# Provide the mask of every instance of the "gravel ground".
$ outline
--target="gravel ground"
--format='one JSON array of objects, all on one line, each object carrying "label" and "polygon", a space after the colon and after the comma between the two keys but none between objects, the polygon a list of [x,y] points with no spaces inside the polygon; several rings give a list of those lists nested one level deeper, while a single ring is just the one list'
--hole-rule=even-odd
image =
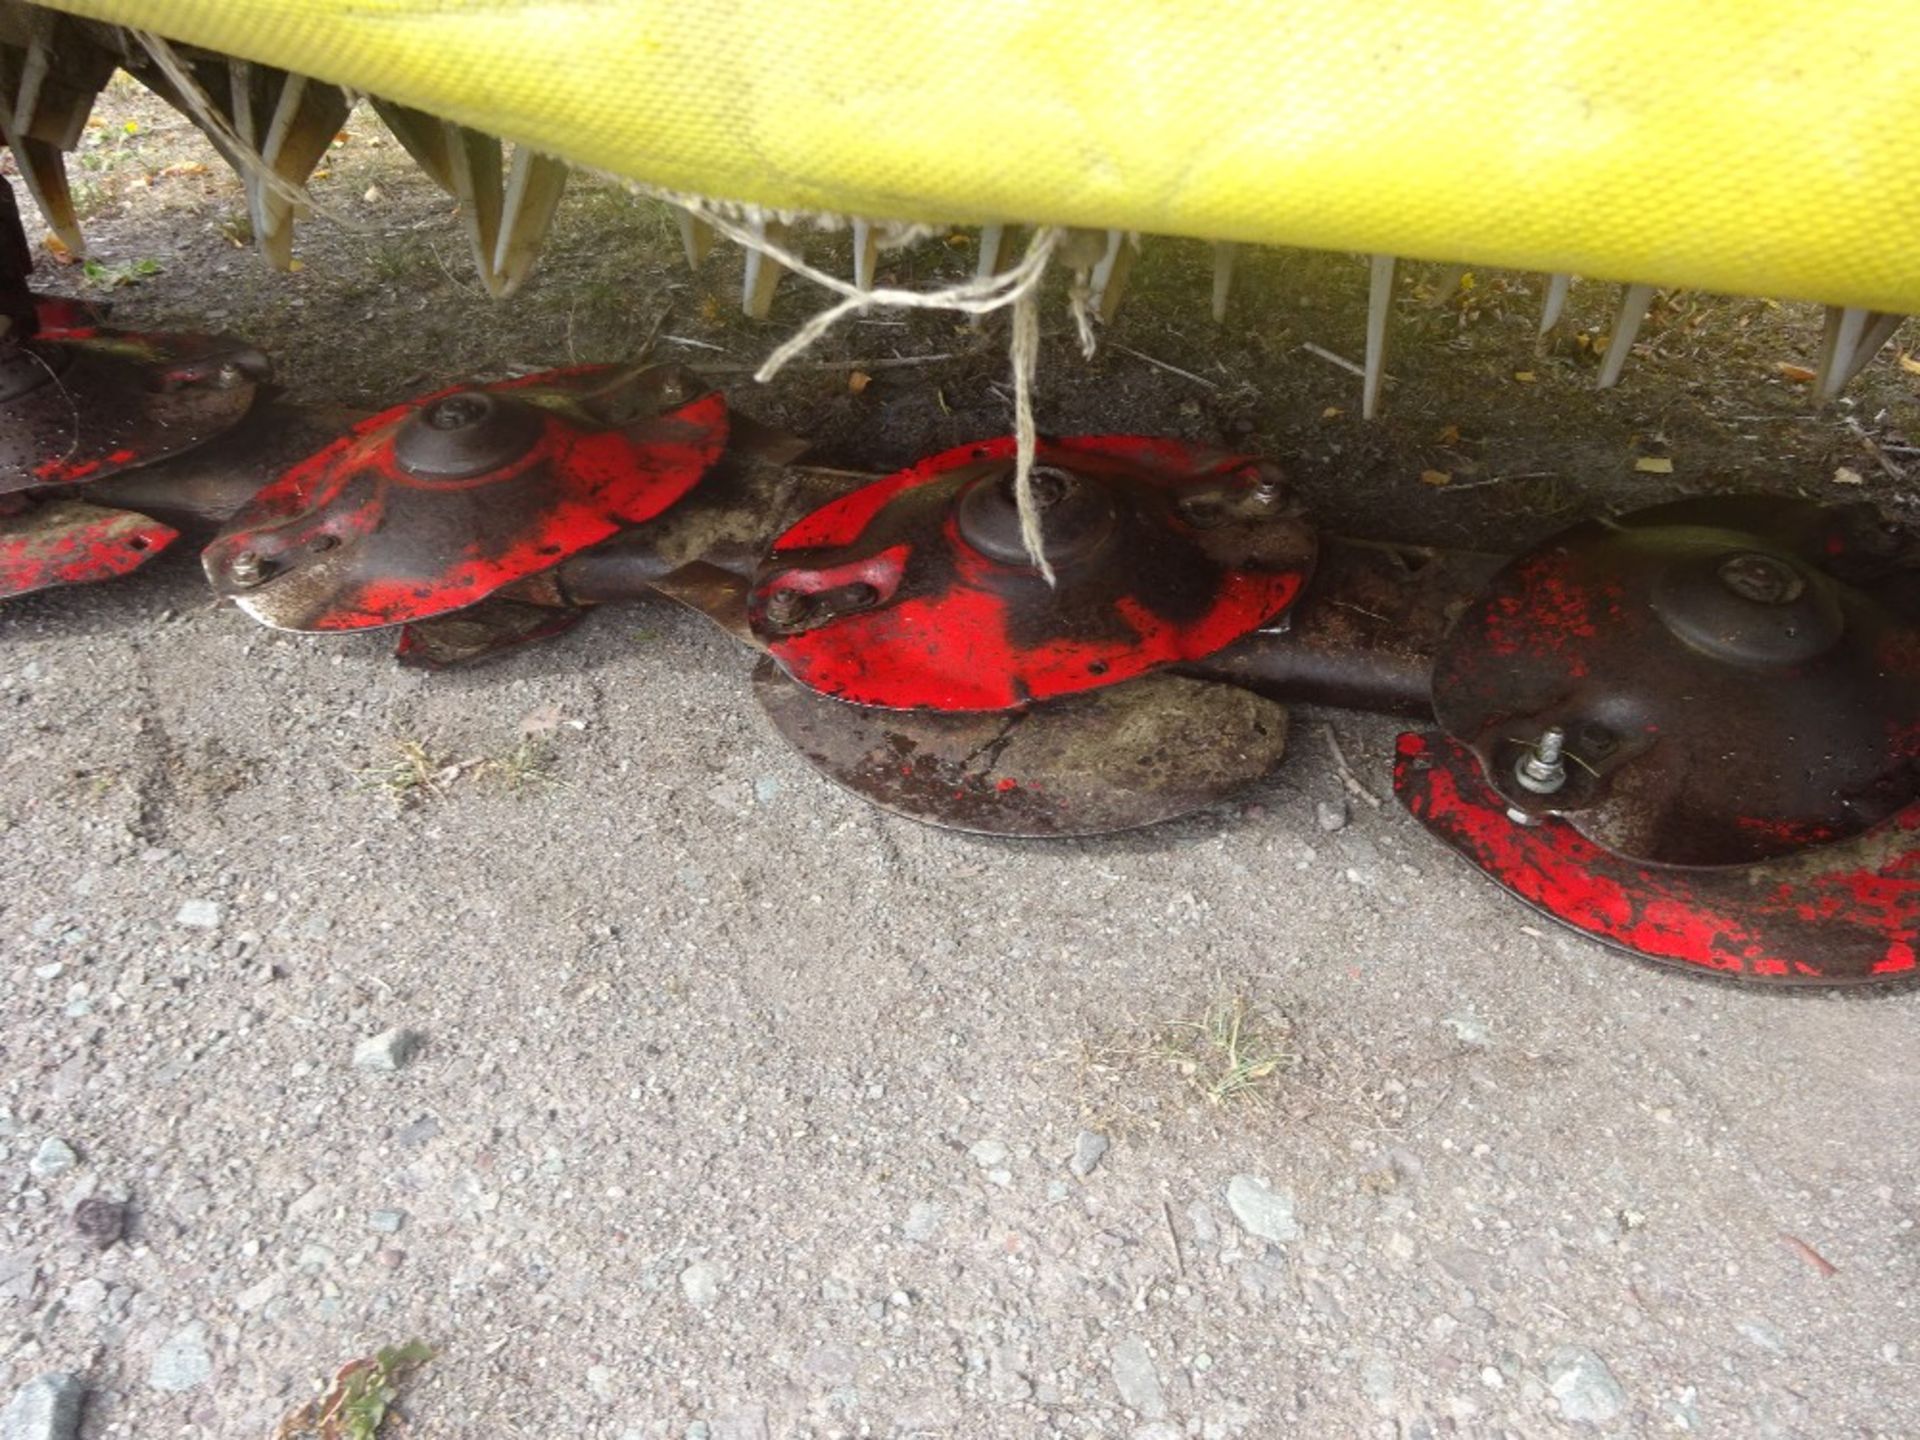
[{"label": "gravel ground", "polygon": [[[1348,804],[1318,728],[1330,719],[1355,770],[1383,795],[1393,727],[1349,716],[1296,715],[1297,755],[1263,792],[1171,826],[1111,840],[1025,845],[954,836],[875,812],[812,775],[750,705],[747,654],[696,617],[663,606],[610,609],[560,641],[465,675],[400,671],[381,640],[280,637],[209,601],[190,552],[119,584],[26,598],[0,617],[0,1387],[67,1370],[87,1383],[84,1436],[264,1436],[345,1360],[417,1336],[440,1351],[402,1391],[408,1436],[767,1440],[790,1436],[1489,1437],[1698,1434],[1728,1439],[1920,1436],[1916,1291],[1920,991],[1830,997],[1754,994],[1644,967],[1533,921],[1387,805]],[[413,272],[345,307],[319,303],[320,265],[286,282],[225,278],[169,249],[168,272],[121,295],[130,320],[188,319],[226,284],[219,322],[275,342],[305,301],[349,328],[416,285],[408,331],[287,356],[295,401],[352,404],[422,388],[477,361],[565,357],[580,305],[544,312],[544,338],[480,339],[421,368],[438,310],[471,317],[472,298]],[[1306,457],[1331,494],[1346,465],[1438,512],[1417,476],[1434,426],[1417,399],[1432,351],[1412,348],[1397,422]],[[1663,425],[1713,441],[1694,388],[1655,368],[1570,428],[1614,466]],[[1712,452],[1739,476],[1781,468],[1782,433],[1811,437],[1780,483],[1825,485],[1840,441],[1751,376],[1714,403],[1776,406],[1764,440]],[[123,261],[173,235],[244,270],[214,233],[116,211],[98,227]],[[1247,1094],[1216,1103],[1217,1055],[1192,1038],[1239,1001],[1247,1011]],[[1303,388],[1245,441],[1288,456],[1327,402]],[[397,740],[458,770],[435,794],[396,795]],[[998,413],[984,377],[933,393],[958,430]],[[812,380],[786,399],[848,436],[860,414]],[[1141,410],[1192,433],[1228,423],[1209,401]],[[873,393],[931,415],[933,379],[905,375]],[[458,254],[442,205],[425,199],[407,221]],[[1347,377],[1292,359],[1291,372],[1344,396]],[[1488,446],[1524,452],[1527,435],[1488,421]],[[1481,537],[1508,544],[1517,522],[1485,511]],[[342,157],[342,195],[369,183]],[[1182,384],[1142,364],[1132,384]]]},{"label": "gravel ground", "polygon": [[[1911,1307],[1916,1260],[1913,996],[1761,996],[1651,970],[1534,924],[1386,805],[1324,831],[1338,776],[1311,745],[1252,802],[1120,840],[1021,846],[949,835],[875,812],[811,775],[746,704],[746,656],[694,616],[636,606],[474,676],[425,677],[393,667],[377,641],[279,638],[206,601],[185,561],[141,582],[27,599],[5,617],[0,946],[4,951],[0,1280],[10,1384],[59,1368],[89,1377],[88,1435],[261,1434],[341,1360],[416,1335],[442,1348],[403,1401],[418,1435],[795,1436],[1550,1435],[1582,1421],[1614,1435],[1893,1436],[1920,1434]],[[1248,1104],[1211,1105],[1135,1037],[1237,995],[1264,1012],[1289,1055]],[[551,784],[473,770],[411,807],[357,778],[404,735],[453,760],[510,751],[523,721],[553,719]],[[103,1251],[75,1225],[84,1198],[128,1199],[126,1236]],[[1391,729],[1341,718],[1344,748],[1364,775],[1383,774]],[[421,1041],[397,1071],[354,1063],[364,1040],[398,1026]]]}]

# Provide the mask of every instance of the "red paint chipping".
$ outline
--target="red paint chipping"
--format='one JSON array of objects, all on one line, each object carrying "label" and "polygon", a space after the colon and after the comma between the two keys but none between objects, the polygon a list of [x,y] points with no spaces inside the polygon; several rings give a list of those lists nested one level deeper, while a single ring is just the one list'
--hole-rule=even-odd
[{"label": "red paint chipping", "polygon": [[1405,734],[1398,740],[1395,792],[1419,821],[1509,891],[1575,930],[1638,955],[1758,983],[1839,986],[1913,975],[1920,930],[1920,806],[1913,806],[1857,841],[1754,866],[1696,870],[1641,865],[1602,849],[1559,821],[1528,828],[1511,822],[1470,749],[1440,735]]}]

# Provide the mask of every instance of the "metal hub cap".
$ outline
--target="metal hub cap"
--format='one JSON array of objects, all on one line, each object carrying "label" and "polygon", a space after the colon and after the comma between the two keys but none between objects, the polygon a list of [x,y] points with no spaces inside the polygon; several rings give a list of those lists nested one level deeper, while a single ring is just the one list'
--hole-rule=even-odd
[{"label": "metal hub cap", "polygon": [[1456,624],[1436,660],[1434,711],[1449,734],[1477,752],[1489,782],[1522,824],[1560,815],[1590,840],[1625,857],[1672,866],[1745,865],[1861,834],[1920,797],[1920,545],[1855,512],[1767,496],[1686,501],[1573,528],[1507,566]]},{"label": "metal hub cap", "polygon": [[543,425],[542,412],[525,402],[479,390],[462,390],[441,397],[416,411],[401,428],[394,441],[395,460],[412,475],[460,480],[495,470],[520,458],[538,441]]},{"label": "metal hub cap", "polygon": [[1256,461],[1158,438],[1095,435],[1041,442],[1034,479],[1045,551],[1058,583],[1049,587],[1023,546],[1012,484],[1015,443],[1010,437],[947,451],[820,507],[782,534],[756,578],[747,609],[754,634],[795,681],[838,700],[885,708],[982,713],[1109,687],[1164,667],[1210,656],[1284,613],[1304,587],[1316,554],[1315,536],[1290,506],[1276,472]]}]

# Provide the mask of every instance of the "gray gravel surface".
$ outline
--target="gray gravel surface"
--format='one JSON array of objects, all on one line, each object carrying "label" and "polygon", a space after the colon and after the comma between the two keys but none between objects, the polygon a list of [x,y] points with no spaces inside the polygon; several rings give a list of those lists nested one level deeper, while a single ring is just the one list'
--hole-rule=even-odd
[{"label": "gray gravel surface", "polygon": [[[1541,1435],[1915,1436],[1916,997],[1755,995],[1646,968],[1541,925],[1441,851],[1392,805],[1322,828],[1341,784],[1316,745],[1249,802],[1120,839],[1025,846],[949,835],[874,811],[812,776],[751,709],[745,653],[695,617],[661,607],[608,610],[562,641],[474,673],[429,677],[393,667],[380,640],[279,637],[208,601],[186,559],[138,578],[9,605],[0,660],[0,1296],[6,1393],[54,1369],[85,1377],[87,1435],[260,1435],[347,1357],[418,1335],[442,1349],[403,1400],[420,1436],[1537,1436]],[[1086,1064],[1128,1027],[1196,1015],[1231,993],[1290,1020],[1291,1065],[1251,1105],[1212,1107],[1163,1067]],[[455,760],[509,750],[525,717],[553,715],[554,785],[501,786],[476,769],[411,808],[356,779],[401,735]],[[1355,771],[1382,790],[1392,727],[1336,716]],[[90,1200],[128,1202],[118,1243],[75,1222]],[[399,1032],[406,1063],[368,1069],[366,1038]]]}]

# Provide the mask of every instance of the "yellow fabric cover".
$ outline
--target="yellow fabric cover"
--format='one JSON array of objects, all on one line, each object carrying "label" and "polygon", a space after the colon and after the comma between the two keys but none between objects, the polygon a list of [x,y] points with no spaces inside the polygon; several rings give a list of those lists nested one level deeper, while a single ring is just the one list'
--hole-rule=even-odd
[{"label": "yellow fabric cover", "polygon": [[903,219],[1036,221],[1401,255],[1920,312],[1920,0],[58,0],[61,8],[355,86],[652,185],[777,207]]}]

